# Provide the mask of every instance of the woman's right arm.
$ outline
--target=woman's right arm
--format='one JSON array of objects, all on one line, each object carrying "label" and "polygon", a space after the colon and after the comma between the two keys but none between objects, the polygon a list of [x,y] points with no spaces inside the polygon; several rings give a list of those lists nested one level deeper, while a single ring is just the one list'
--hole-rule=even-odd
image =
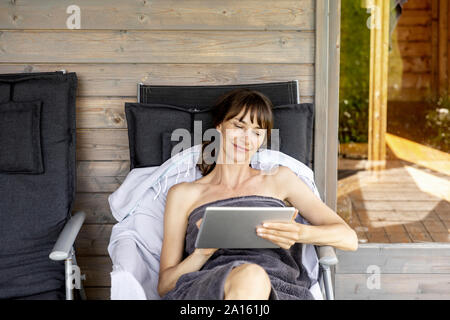
[{"label": "woman's right arm", "polygon": [[174,288],[178,279],[184,274],[200,270],[205,263],[212,255],[201,250],[195,249],[193,253],[181,261],[184,249],[185,238],[188,220],[187,213],[188,208],[185,199],[190,199],[189,193],[193,192],[185,187],[185,183],[180,183],[170,188],[167,195],[164,217],[164,233],[163,242],[160,259],[160,266],[158,288],[158,294],[162,297],[168,292]]}]

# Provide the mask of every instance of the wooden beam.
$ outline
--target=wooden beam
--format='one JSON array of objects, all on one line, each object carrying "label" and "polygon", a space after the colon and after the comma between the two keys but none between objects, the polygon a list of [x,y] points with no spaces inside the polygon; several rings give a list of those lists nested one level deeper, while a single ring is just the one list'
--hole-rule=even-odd
[{"label": "wooden beam", "polygon": [[[340,24],[341,0],[318,0],[316,3],[316,25],[315,42],[316,46],[315,59],[316,77],[315,90],[315,101],[314,160],[314,164],[315,180],[322,199],[332,210],[337,211],[337,173],[338,149],[339,89],[340,40]],[[334,266],[331,270],[332,281],[334,284]]]},{"label": "wooden beam", "polygon": [[438,50],[439,58],[438,64],[439,72],[439,94],[444,94],[448,89],[448,0],[439,0],[439,24],[438,26],[439,30],[439,34],[438,38],[439,46]]},{"label": "wooden beam", "polygon": [[432,0],[431,4],[432,14],[432,29],[431,70],[431,89],[434,96],[447,94],[450,90],[449,71],[448,67],[450,64],[450,55],[448,54],[450,45],[448,38],[449,37],[448,30],[449,26],[448,22],[450,13],[448,0]]},{"label": "wooden beam", "polygon": [[441,90],[442,95],[443,94],[448,94],[450,91],[450,77],[449,72],[450,72],[449,68],[450,64],[450,53],[449,55],[450,50],[449,33],[448,31],[449,27],[450,13],[449,9],[450,5],[448,0],[445,0],[445,4],[441,10],[444,11],[443,15],[445,20],[443,23],[443,28],[444,28],[442,37],[443,37],[442,41],[442,45],[444,46],[443,50],[445,50],[445,55],[441,58],[445,60],[441,63],[446,65],[445,72],[445,74],[446,82],[444,82],[444,86]]},{"label": "wooden beam", "polygon": [[436,95],[439,91],[439,31],[439,27],[438,29],[439,21],[439,0],[432,0],[431,8],[432,14],[432,21],[431,25],[432,29],[432,40],[431,63],[431,90],[433,95]]},{"label": "wooden beam", "polygon": [[130,30],[86,30],[44,30],[40,31],[30,30],[0,30],[0,47],[1,61],[8,63],[50,63],[54,64],[71,63],[184,63],[197,63],[201,64],[210,63],[284,63],[289,64],[314,63],[314,33],[309,31],[223,31],[213,30],[209,31],[177,30],[138,31]]},{"label": "wooden beam", "polygon": [[450,243],[392,243],[388,244],[378,243],[360,244],[356,252],[336,250],[339,263],[336,267],[335,283],[336,299],[448,299],[450,286],[450,270],[449,266],[450,256]]},{"label": "wooden beam", "polygon": [[315,104],[314,147],[313,167],[315,174],[315,181],[319,192],[323,201],[327,204],[327,186],[326,184],[327,168],[325,159],[328,158],[327,148],[328,136],[327,132],[328,114],[328,84],[329,80],[328,73],[329,64],[328,53],[329,22],[328,15],[328,1],[324,0],[319,0],[316,4],[316,35],[315,44],[316,48],[315,59]]},{"label": "wooden beam", "polygon": [[428,274],[383,274],[379,277],[380,281],[380,289],[370,287],[366,284],[370,281],[371,274],[336,274],[336,298],[340,300],[446,300],[450,299],[449,289],[450,275],[446,274]]},{"label": "wooden beam", "polygon": [[416,243],[414,244],[368,244],[360,245],[357,252],[353,252],[338,250],[336,252],[339,259],[339,263],[336,267],[336,273],[343,274],[365,274],[368,267],[372,265],[376,265],[380,267],[380,272],[384,274],[446,274],[450,275],[450,244],[444,243]]},{"label": "wooden beam", "polygon": [[370,171],[377,172],[385,168],[386,151],[385,140],[387,116],[388,71],[389,28],[390,12],[390,1],[374,0],[371,12],[371,38],[370,61],[369,108],[368,159],[371,164]]},{"label": "wooden beam", "polygon": [[321,0],[316,2],[316,47],[315,66],[316,70],[315,95],[315,129],[314,164],[315,180],[323,201],[332,209],[336,211],[337,191],[337,168],[338,146],[338,124],[339,104],[338,100],[339,88],[340,33],[340,8],[341,4],[340,0]]},{"label": "wooden beam", "polygon": [[[113,63],[47,63],[43,64],[27,63],[0,63],[0,73],[42,72],[46,72],[64,69],[70,72],[76,72],[79,79],[77,97],[101,97],[100,107],[105,107],[111,103],[108,99],[112,97],[118,97],[128,102],[136,102],[136,83],[141,81],[145,84],[172,85],[201,85],[207,83],[213,85],[221,85],[225,83],[259,83],[298,80],[300,92],[301,102],[307,100],[311,101],[314,94],[314,63],[302,64],[288,63],[284,64],[272,63],[243,64],[238,62],[234,63],[220,64],[201,63],[197,64],[182,63],[178,64],[144,63]],[[90,108],[94,107],[91,100],[88,104]],[[82,108],[87,107],[81,99]],[[115,122],[112,127],[118,127]],[[113,102],[114,106],[118,104]]]},{"label": "wooden beam", "polygon": [[[88,30],[220,30],[305,30],[314,31],[314,16],[315,0],[279,0],[270,2],[233,0],[223,1],[197,0],[178,0],[174,1],[160,0],[145,1],[101,0],[78,0],[74,3],[80,8],[81,29]],[[0,29],[14,29],[49,30],[66,29],[66,22],[70,15],[66,10],[72,2],[57,0],[39,1],[0,1]]]}]

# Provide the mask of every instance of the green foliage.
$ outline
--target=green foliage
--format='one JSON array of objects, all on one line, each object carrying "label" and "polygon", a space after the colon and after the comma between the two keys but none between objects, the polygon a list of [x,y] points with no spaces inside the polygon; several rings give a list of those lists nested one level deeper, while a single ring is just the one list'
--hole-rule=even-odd
[{"label": "green foliage", "polygon": [[426,117],[425,127],[427,132],[425,132],[426,143],[430,146],[445,152],[450,152],[450,96],[446,93],[441,96],[428,98],[427,101],[429,107],[426,113],[425,119]]},{"label": "green foliage", "polygon": [[364,7],[362,9],[360,0],[342,0],[341,5],[341,31],[340,66],[339,119],[339,139],[340,143],[354,142],[368,142],[368,137],[369,80],[370,70],[370,30],[367,26],[367,21],[369,14]]}]

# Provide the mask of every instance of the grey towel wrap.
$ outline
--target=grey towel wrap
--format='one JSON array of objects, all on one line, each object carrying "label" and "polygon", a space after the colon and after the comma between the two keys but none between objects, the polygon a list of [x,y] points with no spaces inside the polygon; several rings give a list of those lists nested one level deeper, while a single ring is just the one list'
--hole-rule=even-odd
[{"label": "grey towel wrap", "polygon": [[[302,251],[302,243],[296,243],[288,250],[280,248],[276,249],[218,249],[207,261],[200,270],[184,274],[179,278],[174,288],[161,298],[165,300],[222,300],[224,296],[224,283],[230,271],[235,267],[244,263],[253,263],[262,266],[269,275],[272,288],[269,299],[274,300],[315,300],[310,291],[311,281],[301,263]],[[183,258],[184,259],[195,250],[194,246],[198,231],[196,223],[203,216],[207,206],[236,206],[285,207],[284,201],[276,198],[256,195],[240,196],[218,200],[204,204],[194,209],[189,216]]]}]

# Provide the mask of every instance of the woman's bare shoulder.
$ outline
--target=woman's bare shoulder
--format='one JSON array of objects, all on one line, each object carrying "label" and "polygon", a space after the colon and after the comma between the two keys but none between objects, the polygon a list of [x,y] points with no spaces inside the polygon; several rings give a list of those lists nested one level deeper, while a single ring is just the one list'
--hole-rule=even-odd
[{"label": "woman's bare shoulder", "polygon": [[287,198],[288,190],[289,187],[292,183],[296,176],[294,172],[289,168],[285,166],[280,166],[273,168],[271,172],[268,176],[270,180],[272,185],[279,194],[280,192],[280,196],[283,200]]},{"label": "woman's bare shoulder", "polygon": [[188,209],[196,202],[199,197],[201,193],[200,186],[194,183],[190,182],[182,182],[172,186],[168,191],[167,197],[166,201],[171,204],[176,205],[180,212],[188,214]]},{"label": "woman's bare shoulder", "polygon": [[182,182],[172,186],[169,190],[168,192],[171,192],[178,195],[178,194],[182,194],[183,197],[190,196],[192,196],[199,193],[199,189],[203,187],[199,184],[195,183],[195,181],[191,181],[193,182]]},{"label": "woman's bare shoulder", "polygon": [[272,183],[281,182],[281,183],[286,182],[286,178],[287,179],[293,178],[292,177],[293,172],[288,167],[279,165],[281,166],[279,166],[275,167],[268,170],[261,171],[261,175],[263,176],[272,182]]}]

